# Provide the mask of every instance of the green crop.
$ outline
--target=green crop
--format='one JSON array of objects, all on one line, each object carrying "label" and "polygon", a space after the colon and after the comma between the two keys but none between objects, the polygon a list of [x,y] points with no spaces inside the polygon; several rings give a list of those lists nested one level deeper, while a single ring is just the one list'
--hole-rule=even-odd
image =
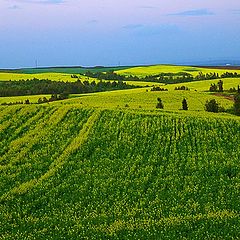
[{"label": "green crop", "polygon": [[239,214],[240,210],[239,200],[240,192],[239,184],[240,174],[239,162],[240,150],[239,139],[240,123],[239,118],[226,116],[217,118],[212,114],[199,117],[179,113],[173,114],[163,111],[125,110],[113,109],[109,110],[85,108],[70,101],[66,104],[0,106],[0,239],[238,239],[240,230]]},{"label": "green crop", "polygon": [[[168,91],[151,91],[153,85],[158,83],[130,82],[137,85],[149,87],[126,90],[71,95],[67,100],[41,104],[36,104],[40,96],[1,97],[0,103],[24,101],[28,98],[32,104],[0,105],[0,239],[143,239],[240,239],[240,167],[239,163],[240,151],[239,137],[240,127],[240,118],[229,113],[209,113],[204,110],[205,101],[215,98],[227,111],[233,107],[233,93],[209,93],[209,86],[218,80],[208,80],[176,84],[157,84]],[[122,74],[144,76],[161,72],[188,72],[194,75],[201,71],[206,73],[214,70],[180,66],[161,65],[144,67],[125,68],[117,72]],[[36,78],[48,78],[54,81],[75,81],[69,73],[39,72],[30,69],[31,74],[9,73],[0,73],[0,80]],[[240,78],[223,79],[225,90],[240,85]],[[181,110],[183,98],[187,100],[189,111]],[[164,109],[156,109],[158,97],[163,101]],[[50,69],[49,70],[74,71],[83,70],[82,69]],[[189,90],[174,90],[185,85]],[[227,71],[216,69],[218,73]]]}]

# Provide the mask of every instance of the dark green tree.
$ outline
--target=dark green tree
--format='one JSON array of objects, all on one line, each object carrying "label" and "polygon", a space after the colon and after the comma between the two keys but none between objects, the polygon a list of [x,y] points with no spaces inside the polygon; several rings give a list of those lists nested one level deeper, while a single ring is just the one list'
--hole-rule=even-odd
[{"label": "dark green tree", "polygon": [[187,100],[184,98],[182,102],[182,109],[184,110],[188,110],[188,107]]},{"label": "dark green tree", "polygon": [[223,92],[223,81],[221,80],[219,80],[218,84],[219,92]]},{"label": "dark green tree", "polygon": [[239,93],[235,95],[234,100],[234,112],[236,115],[240,115],[240,94]]},{"label": "dark green tree", "polygon": [[45,97],[44,96],[42,102],[44,103],[48,102],[47,98]]},{"label": "dark green tree", "polygon": [[39,104],[43,103],[42,98],[39,98],[38,100],[38,104]]},{"label": "dark green tree", "polygon": [[212,92],[216,92],[217,90],[217,86],[214,82],[213,84],[211,84],[209,91]]},{"label": "dark green tree", "polygon": [[164,107],[163,103],[162,102],[161,98],[157,98],[158,103],[157,104],[156,108],[163,109]]},{"label": "dark green tree", "polygon": [[206,101],[205,107],[206,111],[211,112],[215,112],[215,113],[219,112],[219,105],[215,99],[213,99],[209,101]]}]

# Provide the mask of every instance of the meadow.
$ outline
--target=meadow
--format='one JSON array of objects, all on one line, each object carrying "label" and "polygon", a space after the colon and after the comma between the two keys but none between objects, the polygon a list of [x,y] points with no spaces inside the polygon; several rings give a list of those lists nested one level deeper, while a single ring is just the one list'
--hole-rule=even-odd
[{"label": "meadow", "polygon": [[[0,72],[0,81],[22,80],[33,79],[35,78],[40,79],[48,79],[54,81],[62,81],[67,82],[67,81],[71,82],[76,81],[76,79],[71,77],[72,74],[65,73],[43,72],[45,73],[29,73],[31,74],[23,73],[18,73],[4,72]],[[81,75],[81,80],[90,80],[90,81],[92,80],[86,77],[82,76]],[[91,79],[94,80],[96,79]]]},{"label": "meadow", "polygon": [[238,119],[198,117],[165,114],[164,112],[148,113],[119,110],[105,110],[85,108],[74,105],[54,105],[46,106],[38,105],[1,107],[1,135],[0,179],[1,239],[146,239],[174,239],[178,238],[199,239],[237,239],[239,235],[239,198],[240,194],[239,181],[239,158],[240,150],[238,138],[240,123]]},{"label": "meadow", "polygon": [[[209,92],[209,88],[212,83],[217,83],[219,80],[210,80],[206,81],[200,81],[178,84],[169,84],[167,85],[151,83],[156,86],[160,86],[169,90],[163,92],[151,91],[152,87],[146,87],[134,89],[112,91],[96,93],[82,94],[72,94],[69,99],[62,101],[62,104],[76,104],[85,107],[109,109],[120,109],[151,110],[156,111],[157,98],[160,97],[164,104],[164,111],[173,111],[178,112],[182,107],[182,102],[183,98],[187,99],[189,110],[186,114],[199,114],[197,113],[208,114],[204,111],[206,100],[216,99],[225,109],[231,109],[233,105],[233,100],[227,98],[223,95],[215,95]],[[50,95],[37,95],[33,96],[0,97],[0,104],[19,101],[23,101],[29,99],[31,103],[37,103],[38,99],[45,96],[49,99]],[[224,88],[229,89],[240,85],[240,78],[234,78],[232,79],[224,79]],[[177,87],[183,86],[183,85],[189,88],[191,90],[173,90]],[[132,81],[131,84],[135,85],[136,84],[141,86],[140,82],[136,82]]]},{"label": "meadow", "polygon": [[201,67],[182,66],[170,65],[154,65],[152,66],[141,66],[118,70],[116,72],[120,74],[127,75],[135,75],[140,77],[144,77],[150,75],[155,75],[161,73],[177,73],[182,72],[189,73],[195,76],[200,72],[204,73],[202,74],[217,72],[215,73],[221,74],[226,72],[230,72],[234,73],[235,72],[240,73],[240,70],[223,69],[216,68],[212,67],[207,68]]},{"label": "meadow", "polygon": [[[214,98],[227,109],[233,108],[233,101],[222,94],[215,95],[208,91],[211,83],[217,83],[218,79],[177,84],[158,84],[169,90],[163,92],[151,91],[151,87],[84,94],[70,95],[69,99],[49,103],[24,105],[0,106],[0,239],[155,239],[240,239],[240,184],[240,168],[239,164],[240,148],[239,139],[240,117],[229,113],[210,113],[205,111],[204,106],[206,101]],[[240,78],[223,79],[225,90],[240,85]],[[0,102],[15,101],[26,98],[26,96],[0,98]],[[183,97],[187,99],[189,111],[181,110]],[[156,109],[158,96],[163,100],[164,109]],[[40,96],[27,96],[34,104]],[[182,85],[186,86],[191,90],[173,90]]]}]

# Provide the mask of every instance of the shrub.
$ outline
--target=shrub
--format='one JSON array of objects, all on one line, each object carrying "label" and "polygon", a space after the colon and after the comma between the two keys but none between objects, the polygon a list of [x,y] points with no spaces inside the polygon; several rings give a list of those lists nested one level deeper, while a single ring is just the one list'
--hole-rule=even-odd
[{"label": "shrub", "polygon": [[157,98],[158,103],[157,104],[156,108],[163,109],[164,107],[163,103],[162,102],[161,98]]},{"label": "shrub", "polygon": [[214,113],[220,112],[224,112],[225,110],[224,108],[219,105],[215,99],[211,99],[210,101],[206,101],[205,106],[206,111],[211,112],[216,112]]},{"label": "shrub", "polygon": [[240,94],[236,94],[234,98],[234,112],[236,115],[240,115]]}]

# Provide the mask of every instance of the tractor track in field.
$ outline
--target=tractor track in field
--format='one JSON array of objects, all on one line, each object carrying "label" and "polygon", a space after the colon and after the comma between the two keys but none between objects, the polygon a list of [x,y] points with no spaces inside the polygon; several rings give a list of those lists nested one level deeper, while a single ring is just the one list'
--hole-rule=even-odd
[{"label": "tractor track in field", "polygon": [[29,181],[23,183],[18,186],[13,188],[9,191],[4,194],[0,197],[0,202],[3,202],[11,199],[15,197],[13,196],[24,194],[26,193],[52,176],[65,164],[67,158],[81,147],[88,138],[89,133],[91,132],[92,128],[97,120],[99,119],[101,111],[95,110],[91,116],[89,117],[87,121],[83,126],[79,133],[71,142],[65,149],[59,157],[49,166],[49,170],[42,175],[42,176],[37,179],[33,179]]}]

